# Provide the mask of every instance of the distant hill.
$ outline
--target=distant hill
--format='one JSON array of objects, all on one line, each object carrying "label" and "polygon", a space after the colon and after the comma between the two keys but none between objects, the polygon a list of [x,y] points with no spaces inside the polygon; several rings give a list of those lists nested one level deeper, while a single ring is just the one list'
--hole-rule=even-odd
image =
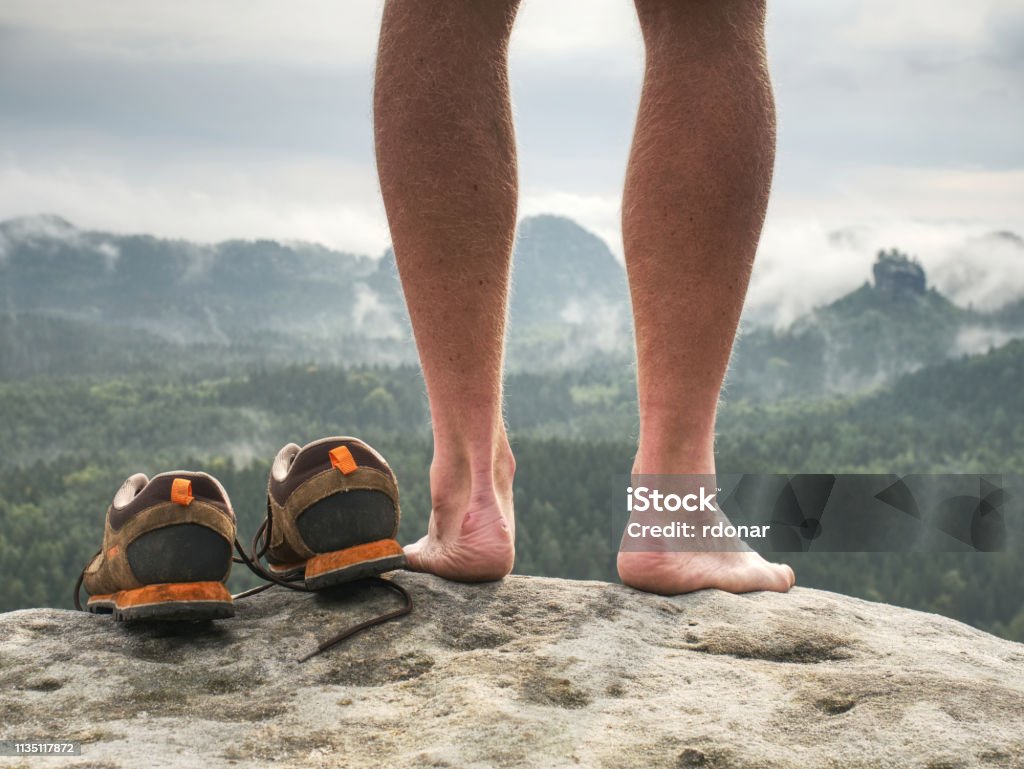
[{"label": "distant hill", "polygon": [[867,283],[832,303],[817,309],[783,331],[759,326],[745,330],[737,342],[726,390],[732,396],[772,399],[789,396],[851,392],[870,389],[910,372],[966,353],[979,352],[1024,335],[1024,326],[1009,308],[988,315],[959,307],[927,285],[925,272],[918,263],[895,251],[880,253],[873,269],[874,283]]},{"label": "distant hill", "polygon": [[[154,342],[219,346],[260,358],[263,351],[274,361],[315,359],[327,362],[398,363],[416,360],[406,311],[391,250],[379,259],[339,252],[311,244],[236,240],[212,244],[80,230],[58,216],[36,216],[0,222],[0,318],[0,346],[20,361],[29,361],[35,349],[48,362],[43,346],[61,341],[55,330],[59,321],[67,336],[106,348],[110,338],[119,338],[120,350],[153,346]],[[540,346],[550,355],[629,348],[628,301],[624,272],[604,242],[567,219],[544,215],[521,221],[515,265],[511,339],[513,364],[529,349],[533,361]],[[49,371],[48,363],[29,367]]]},{"label": "distant hill", "polygon": [[[57,216],[39,216],[0,222],[0,377],[174,366],[214,370],[248,363],[403,364],[417,360],[392,252],[375,259],[309,244],[235,240],[210,244],[81,230]],[[958,354],[993,348],[1024,334],[1024,307],[1020,300],[988,315],[959,307],[929,287],[921,265],[896,251],[880,253],[871,282],[781,330],[752,325],[742,329],[727,382],[727,396],[761,399],[864,390]],[[632,329],[625,271],[602,240],[565,218],[545,214],[520,221],[514,261],[508,342],[510,369],[522,371],[583,366],[597,359],[629,365],[632,358]]]},{"label": "distant hill", "polygon": [[283,244],[273,241],[228,241],[213,245],[155,238],[147,235],[123,235],[79,230],[59,217],[45,216],[4,221],[0,226],[4,257],[0,264],[0,307],[7,315],[28,312],[144,329],[164,338],[181,342],[231,342],[252,332],[267,329],[312,336],[356,333],[372,336],[375,329],[366,312],[360,312],[360,287],[375,268],[374,260],[306,244]]},{"label": "distant hill", "polygon": [[[532,369],[579,364],[597,354],[627,357],[631,354],[632,329],[626,272],[603,241],[568,218],[550,215],[523,218],[518,227],[512,270],[508,341],[510,366],[514,369]],[[388,249],[366,282],[389,315],[401,327],[408,328],[408,316],[399,284],[394,252]]]},{"label": "distant hill", "polygon": [[525,327],[557,323],[580,324],[594,322],[598,316],[613,316],[628,328],[629,298],[624,269],[601,239],[564,217],[542,215],[524,219],[518,229],[514,266],[510,316],[513,326]]}]

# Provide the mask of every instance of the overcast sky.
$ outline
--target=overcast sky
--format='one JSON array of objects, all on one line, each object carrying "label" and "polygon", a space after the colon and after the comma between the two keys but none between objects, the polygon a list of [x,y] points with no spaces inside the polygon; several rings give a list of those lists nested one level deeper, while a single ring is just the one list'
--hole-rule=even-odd
[{"label": "overcast sky", "polygon": [[[58,213],[82,227],[212,240],[231,237],[305,239],[356,252],[379,254],[389,241],[373,165],[370,101],[380,3],[370,2],[251,0],[0,0],[0,218],[43,212]],[[915,251],[943,287],[967,300],[991,304],[1024,292],[1023,251],[1005,242],[994,258],[981,236],[996,229],[1024,229],[1024,0],[769,0],[769,52],[780,117],[776,182],[751,297],[752,305],[778,306],[781,321],[805,308],[798,289],[813,284],[817,302],[864,281],[875,247],[893,244]],[[621,257],[617,210],[641,76],[642,46],[629,0],[524,0],[513,42],[511,68],[521,167],[521,213],[563,212],[602,236]],[[963,260],[979,265],[972,281],[963,277]],[[1016,276],[990,276],[1008,265]]]}]

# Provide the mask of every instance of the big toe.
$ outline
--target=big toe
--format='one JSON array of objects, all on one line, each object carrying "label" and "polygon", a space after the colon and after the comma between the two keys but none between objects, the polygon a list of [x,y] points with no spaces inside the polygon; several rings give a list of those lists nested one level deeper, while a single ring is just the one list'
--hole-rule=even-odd
[{"label": "big toe", "polygon": [[418,541],[405,546],[403,549],[406,557],[408,569],[414,571],[429,571],[424,562],[424,554],[426,549],[427,537],[423,537]]},{"label": "big toe", "polygon": [[789,587],[792,588],[796,583],[796,578],[794,570],[788,565],[784,565],[786,570],[788,571],[789,583]]},{"label": "big toe", "polygon": [[769,567],[771,574],[770,584],[765,588],[767,589],[779,592],[787,592],[794,585],[796,580],[794,571],[791,567],[785,564],[771,563]]}]

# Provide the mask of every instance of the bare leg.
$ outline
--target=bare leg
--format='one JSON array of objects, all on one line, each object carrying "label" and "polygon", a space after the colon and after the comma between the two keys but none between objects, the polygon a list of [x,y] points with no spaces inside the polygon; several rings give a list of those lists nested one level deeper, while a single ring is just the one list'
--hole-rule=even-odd
[{"label": "bare leg", "polygon": [[[774,157],[774,104],[764,55],[764,3],[753,0],[635,0],[647,51],[645,78],[623,199],[623,233],[636,330],[641,428],[633,474],[714,474],[714,425],[718,399],[740,314],[767,203]],[[656,593],[673,594],[711,587],[737,592],[763,589],[785,591],[795,582],[791,568],[768,563],[755,553],[629,553],[618,555],[619,575],[626,584]]]},{"label": "bare leg", "polygon": [[503,350],[510,260],[516,220],[517,173],[507,74],[507,44],[519,0],[388,0],[385,7],[378,54],[374,103],[376,154],[381,185],[399,270],[427,386],[434,434],[434,455],[430,475],[433,508],[427,537],[405,549],[412,567],[450,578],[470,581],[499,579],[511,570],[514,558],[512,487],[514,464],[501,414]]}]

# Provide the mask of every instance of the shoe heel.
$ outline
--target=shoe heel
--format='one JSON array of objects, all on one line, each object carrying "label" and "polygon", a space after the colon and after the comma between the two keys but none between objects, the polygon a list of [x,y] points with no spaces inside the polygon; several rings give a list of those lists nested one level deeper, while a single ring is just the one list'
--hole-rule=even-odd
[{"label": "shoe heel", "polygon": [[131,571],[140,584],[149,585],[225,581],[229,575],[232,562],[231,541],[214,529],[197,523],[183,523],[166,526],[143,533],[127,546],[126,554]]},{"label": "shoe heel", "polygon": [[353,489],[332,494],[309,506],[296,516],[296,530],[301,539],[314,554],[328,554],[360,545],[394,538],[398,530],[399,516],[397,506],[389,496],[378,490]]},{"label": "shoe heel", "polygon": [[379,540],[317,555],[307,561],[305,567],[305,585],[312,590],[319,590],[340,584],[378,575],[393,570],[405,568],[407,562],[402,548],[395,539]]},{"label": "shoe heel", "polygon": [[225,618],[233,616],[234,612],[231,594],[222,582],[201,582],[173,583],[156,584],[130,590],[120,591],[107,598],[108,608],[112,608],[114,619],[123,621],[152,620],[192,621]]}]

